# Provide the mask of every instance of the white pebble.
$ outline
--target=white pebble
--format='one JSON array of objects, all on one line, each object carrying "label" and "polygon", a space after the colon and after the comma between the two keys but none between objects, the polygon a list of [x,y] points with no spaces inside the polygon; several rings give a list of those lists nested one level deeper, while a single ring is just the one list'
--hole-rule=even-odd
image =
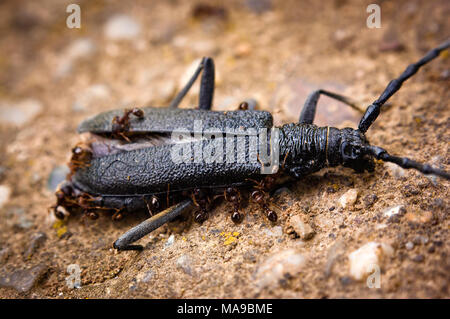
[{"label": "white pebble", "polygon": [[406,211],[405,207],[402,205],[398,205],[393,207],[392,207],[384,211],[384,216],[388,218],[390,218],[390,217],[405,213]]},{"label": "white pebble", "polygon": [[358,190],[356,189],[350,189],[340,197],[339,202],[342,208],[346,208],[352,206],[356,202],[358,195]]},{"label": "white pebble", "polygon": [[32,99],[27,99],[13,104],[4,102],[0,102],[0,122],[15,125],[20,127],[29,122],[36,116],[40,113],[42,109],[42,105],[39,101]]},{"label": "white pebble", "polygon": [[0,185],[0,209],[8,202],[11,192],[10,188],[8,186],[4,185]]},{"label": "white pebble", "polygon": [[287,273],[291,276],[295,276],[299,274],[303,268],[306,262],[306,257],[297,251],[293,249],[288,249],[273,255],[267,259],[260,265],[255,273],[255,277],[257,285],[261,288],[269,286],[274,286],[278,285],[280,280],[284,278]]},{"label": "white pebble", "polygon": [[109,19],[106,24],[104,29],[105,35],[109,38],[114,40],[125,39],[131,39],[136,37],[140,32],[141,28],[139,24],[132,18],[126,15],[116,15]]},{"label": "white pebble", "polygon": [[300,216],[296,215],[292,216],[291,216],[289,224],[293,229],[297,235],[301,237],[301,239],[306,240],[310,239],[314,236],[315,232],[309,224],[303,222]]},{"label": "white pebble", "polygon": [[383,243],[374,242],[370,242],[349,254],[350,274],[353,278],[357,280],[361,280],[374,271],[374,264],[380,268],[386,257],[393,255],[393,249],[390,245]]},{"label": "white pebble", "polygon": [[170,236],[165,244],[165,248],[167,247],[171,247],[169,246],[173,245],[175,238],[175,237],[173,234],[171,235]]}]

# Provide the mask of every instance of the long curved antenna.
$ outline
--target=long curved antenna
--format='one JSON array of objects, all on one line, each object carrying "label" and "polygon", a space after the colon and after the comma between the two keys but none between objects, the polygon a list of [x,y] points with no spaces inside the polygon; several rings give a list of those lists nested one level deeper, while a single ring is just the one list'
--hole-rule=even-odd
[{"label": "long curved antenna", "polygon": [[397,92],[405,81],[415,74],[419,69],[422,66],[439,56],[440,53],[450,47],[450,39],[440,45],[436,48],[430,51],[421,59],[417,62],[409,65],[406,69],[398,78],[391,81],[389,83],[383,92],[378,99],[368,106],[358,126],[359,131],[363,132],[364,134],[377,118],[380,113],[381,108],[389,98]]},{"label": "long curved antenna", "polygon": [[396,164],[401,167],[407,169],[411,168],[417,170],[426,175],[430,174],[434,175],[439,176],[448,180],[450,180],[450,173],[443,170],[438,169],[426,164],[419,163],[415,161],[405,157],[399,157],[391,155],[384,149],[380,147],[374,146],[368,146],[363,148],[364,153],[372,155],[377,159],[387,162],[391,162]]}]

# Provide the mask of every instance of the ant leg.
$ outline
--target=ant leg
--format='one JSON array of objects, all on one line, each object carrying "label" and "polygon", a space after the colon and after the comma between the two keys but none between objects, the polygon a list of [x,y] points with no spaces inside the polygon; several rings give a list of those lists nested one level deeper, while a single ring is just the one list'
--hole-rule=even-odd
[{"label": "ant leg", "polygon": [[251,197],[253,201],[260,205],[267,217],[271,222],[276,222],[278,217],[277,218],[277,214],[274,211],[270,209],[266,201],[265,196],[266,195],[264,191],[260,190],[256,190],[251,193]]},{"label": "ant leg", "polygon": [[169,108],[177,108],[194,83],[198,77],[201,71],[203,71],[200,88],[199,103],[199,108],[208,110],[211,109],[212,102],[214,90],[214,76],[215,74],[214,63],[212,59],[208,57],[204,57],[197,68],[193,75],[188,82],[169,105]]},{"label": "ant leg", "polygon": [[196,222],[201,223],[208,219],[208,211],[211,201],[206,191],[202,189],[196,188],[195,188],[192,193],[191,195],[194,205],[198,207],[198,209],[195,213],[194,217]]},{"label": "ant leg", "polygon": [[141,250],[144,248],[140,245],[130,245],[134,242],[138,240],[151,232],[156,229],[172,220],[186,211],[191,207],[192,203],[191,199],[187,199],[165,210],[160,213],[155,215],[136,226],[131,229],[121,236],[114,242],[113,247],[119,251],[124,250]]},{"label": "ant leg", "polygon": [[361,108],[360,108],[356,102],[350,98],[334,93],[324,90],[320,89],[311,93],[307,98],[300,114],[299,123],[312,124],[314,120],[317,106],[318,100],[321,94],[325,95],[348,105],[359,112],[363,113],[365,111]]},{"label": "ant leg", "polygon": [[134,108],[132,109],[125,109],[123,114],[121,117],[117,116],[114,117],[112,121],[112,133],[117,136],[122,137],[129,142],[129,141],[126,135],[128,133],[130,126],[130,115],[132,114],[138,118],[139,119],[143,119],[144,117],[144,112],[139,108]]},{"label": "ant leg", "polygon": [[232,213],[231,218],[234,223],[238,223],[242,220],[242,216],[239,212],[240,205],[241,199],[241,194],[236,188],[230,187],[224,191],[224,194],[225,200],[233,204],[233,209]]},{"label": "ant leg", "polygon": [[450,48],[450,40],[448,40],[430,51],[421,59],[415,63],[409,65],[405,70],[398,78],[391,81],[389,83],[383,92],[378,99],[368,106],[364,114],[359,123],[358,128],[364,134],[372,124],[377,118],[380,112],[381,108],[389,98],[397,92],[401,87],[404,82],[415,74],[421,67],[440,55],[441,52],[449,48]]}]

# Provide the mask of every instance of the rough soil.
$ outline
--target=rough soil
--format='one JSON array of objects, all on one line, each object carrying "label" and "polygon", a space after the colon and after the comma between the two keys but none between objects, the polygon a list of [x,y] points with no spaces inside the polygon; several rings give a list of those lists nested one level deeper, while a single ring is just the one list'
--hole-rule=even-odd
[{"label": "rough soil", "polygon": [[[196,2],[175,1],[134,1],[132,5],[122,1],[79,1],[82,13],[82,29],[70,29],[65,26],[67,1],[49,1],[3,1],[0,5],[0,110],[3,115],[0,125],[0,186],[4,199],[0,205],[0,298],[242,298],[449,298],[450,266],[448,181],[378,163],[374,173],[357,174],[346,168],[327,169],[283,188],[272,202],[280,217],[276,225],[271,225],[255,205],[249,204],[243,211],[246,216],[243,223],[234,226],[229,217],[230,206],[222,202],[202,225],[176,222],[163,227],[141,240],[146,249],[141,252],[117,252],[110,247],[116,238],[145,217],[145,212],[114,223],[105,215],[94,221],[76,215],[64,223],[57,223],[48,209],[56,200],[48,182],[51,171],[68,162],[71,149],[77,142],[76,125],[86,117],[108,109],[148,105],[167,105],[201,56],[214,57],[217,71],[215,110],[235,109],[240,101],[250,97],[258,100],[261,109],[273,111],[277,124],[295,121],[307,94],[316,88],[327,88],[352,97],[365,106],[375,99],[389,81],[429,50],[448,37],[450,5],[448,1],[406,1],[382,2],[382,29],[366,28],[366,6],[373,1],[336,0],[323,4],[319,1],[229,1],[213,10],[194,10]],[[449,58],[447,53],[418,72],[392,99],[368,134],[371,143],[385,147],[392,152],[449,169]],[[381,288],[368,288],[365,277],[359,280],[351,273],[349,254],[370,242],[385,244],[375,250],[375,259],[381,268]],[[327,98],[321,98],[317,125],[356,126],[360,115]],[[132,28],[123,40],[112,39],[104,28],[115,14],[126,14],[141,29],[137,35]],[[81,288],[71,289],[66,285],[67,267],[76,263],[81,269]],[[339,199],[349,190],[357,193],[356,202],[343,207]],[[182,105],[187,108],[196,104],[198,89],[196,85]],[[386,217],[385,210],[400,205],[404,206],[397,215]],[[11,124],[13,115],[5,115],[6,105],[11,105],[19,124]]]}]

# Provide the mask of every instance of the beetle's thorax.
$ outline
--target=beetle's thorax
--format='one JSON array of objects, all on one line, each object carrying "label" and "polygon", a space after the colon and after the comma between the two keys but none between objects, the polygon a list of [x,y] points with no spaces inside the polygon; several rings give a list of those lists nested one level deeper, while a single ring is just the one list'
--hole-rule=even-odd
[{"label": "beetle's thorax", "polygon": [[341,129],[333,127],[321,127],[311,124],[292,123],[280,127],[280,162],[286,171],[298,177],[315,172],[325,167],[334,167],[339,165],[343,165],[352,167],[353,162],[349,164],[348,160],[343,152],[343,146],[347,145],[365,145],[367,142],[363,134],[358,131],[349,128]]}]

